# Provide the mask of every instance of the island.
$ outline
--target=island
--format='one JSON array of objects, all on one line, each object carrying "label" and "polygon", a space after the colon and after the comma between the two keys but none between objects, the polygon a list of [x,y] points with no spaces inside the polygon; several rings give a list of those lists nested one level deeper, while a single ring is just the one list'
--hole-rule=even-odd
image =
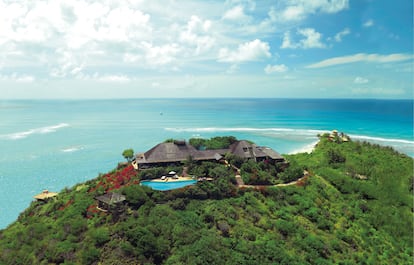
[{"label": "island", "polygon": [[[369,143],[354,141],[343,133],[334,132],[319,135],[319,141],[312,152],[281,156],[275,151],[251,142],[226,136],[209,139],[167,140],[142,153],[134,154],[129,150],[122,155],[128,160],[109,172],[88,181],[63,190],[48,200],[36,200],[8,227],[0,232],[0,264],[220,264],[411,264],[413,257],[413,159],[390,148]],[[159,191],[141,184],[146,181],[172,182],[186,178],[194,182],[181,188]]]}]

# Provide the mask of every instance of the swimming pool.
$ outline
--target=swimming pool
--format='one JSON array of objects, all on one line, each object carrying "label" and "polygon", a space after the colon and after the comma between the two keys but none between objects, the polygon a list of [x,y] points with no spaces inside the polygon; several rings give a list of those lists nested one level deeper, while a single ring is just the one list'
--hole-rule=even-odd
[{"label": "swimming pool", "polygon": [[183,181],[160,182],[148,181],[142,181],[141,184],[142,185],[148,186],[155,190],[163,191],[176,189],[191,185],[197,183],[197,180],[185,180]]}]

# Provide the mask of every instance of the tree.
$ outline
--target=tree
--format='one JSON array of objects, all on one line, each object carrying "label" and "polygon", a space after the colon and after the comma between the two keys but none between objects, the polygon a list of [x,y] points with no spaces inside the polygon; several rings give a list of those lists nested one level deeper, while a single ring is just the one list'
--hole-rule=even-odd
[{"label": "tree", "polygon": [[127,198],[129,205],[136,209],[137,209],[147,202],[149,199],[148,195],[145,192],[142,186],[138,185],[130,185],[132,186],[123,187],[122,192]]},{"label": "tree", "polygon": [[191,145],[197,149],[200,150],[204,147],[205,147],[205,142],[206,144],[207,140],[200,138],[191,138],[189,141],[190,145]]},{"label": "tree", "polygon": [[327,153],[328,158],[328,162],[330,165],[338,163],[344,163],[346,161],[346,157],[339,151],[334,149],[329,149]]},{"label": "tree", "polygon": [[278,176],[282,181],[287,182],[293,181],[298,179],[302,177],[303,175],[304,170],[302,165],[301,165],[294,160],[290,161],[289,167],[282,172],[278,174]]},{"label": "tree", "polygon": [[128,149],[124,150],[122,154],[125,159],[127,159],[128,162],[131,162],[134,156],[134,152],[133,149]]}]

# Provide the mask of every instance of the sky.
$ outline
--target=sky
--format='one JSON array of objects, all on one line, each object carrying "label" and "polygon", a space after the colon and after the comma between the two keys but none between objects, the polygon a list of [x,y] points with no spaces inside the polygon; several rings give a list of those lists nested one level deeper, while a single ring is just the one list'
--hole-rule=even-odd
[{"label": "sky", "polygon": [[386,0],[230,0],[226,1],[214,0],[101,0],[0,0],[0,99],[77,98],[225,97],[292,98],[358,98],[413,99],[413,0],[390,1]]}]

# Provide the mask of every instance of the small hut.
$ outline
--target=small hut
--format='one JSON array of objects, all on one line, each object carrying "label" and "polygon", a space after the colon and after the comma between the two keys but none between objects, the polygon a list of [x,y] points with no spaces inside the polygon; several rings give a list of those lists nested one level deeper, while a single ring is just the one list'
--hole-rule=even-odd
[{"label": "small hut", "polygon": [[34,196],[34,197],[37,201],[41,201],[45,202],[52,198],[56,197],[59,194],[55,192],[50,192],[47,190],[43,190],[42,193],[39,194]]},{"label": "small hut", "polygon": [[104,212],[113,212],[115,213],[123,211],[124,201],[125,203],[126,198],[124,195],[116,193],[109,192],[101,196],[99,196],[95,198],[98,202],[98,204],[97,209]]}]

